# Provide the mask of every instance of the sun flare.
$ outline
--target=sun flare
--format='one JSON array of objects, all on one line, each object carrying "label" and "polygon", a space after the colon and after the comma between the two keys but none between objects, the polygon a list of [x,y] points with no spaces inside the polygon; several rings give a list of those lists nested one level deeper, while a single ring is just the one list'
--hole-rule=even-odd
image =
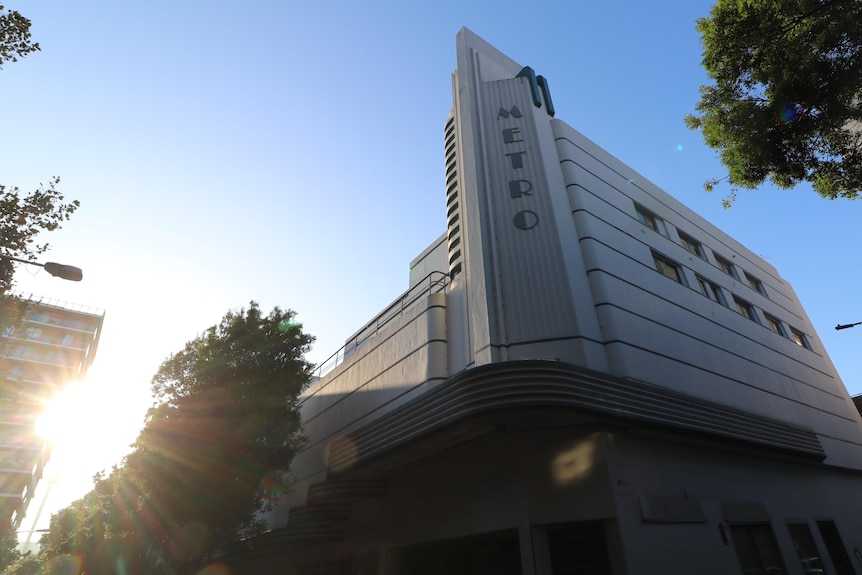
[{"label": "sun flare", "polygon": [[135,438],[142,422],[143,411],[139,403],[115,385],[98,377],[98,370],[91,370],[86,380],[72,383],[56,393],[54,397],[45,403],[43,412],[36,422],[36,433],[52,445],[51,463],[62,473],[83,468],[92,468],[92,472],[107,468],[116,463],[129,451],[128,446]]}]

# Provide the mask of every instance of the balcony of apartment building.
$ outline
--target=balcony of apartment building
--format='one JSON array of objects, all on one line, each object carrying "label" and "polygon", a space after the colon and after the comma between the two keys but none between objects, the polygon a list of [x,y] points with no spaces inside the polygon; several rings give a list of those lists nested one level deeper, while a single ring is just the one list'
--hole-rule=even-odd
[{"label": "balcony of apartment building", "polygon": [[36,434],[32,414],[19,413],[13,410],[3,415],[0,421],[0,525],[7,525],[13,515],[21,515],[42,476],[44,468],[50,454],[50,445]]},{"label": "balcony of apartment building", "polygon": [[87,353],[87,342],[83,334],[71,334],[35,327],[27,327],[7,336],[7,343],[4,355],[8,364],[7,378],[38,385],[59,385],[67,379],[75,377]]}]

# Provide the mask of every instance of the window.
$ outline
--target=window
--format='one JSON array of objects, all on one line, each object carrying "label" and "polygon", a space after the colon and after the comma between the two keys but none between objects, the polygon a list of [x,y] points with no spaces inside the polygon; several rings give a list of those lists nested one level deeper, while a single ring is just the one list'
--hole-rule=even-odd
[{"label": "window", "polygon": [[735,278],[738,278],[736,271],[732,263],[726,259],[713,252],[715,257],[716,263],[721,270],[728,275]]},{"label": "window", "polygon": [[741,299],[734,295],[733,299],[739,313],[748,319],[756,322],[757,321],[753,306],[749,303]]},{"label": "window", "polygon": [[635,204],[636,216],[641,223],[654,231],[664,235],[663,221],[652,212],[637,204]]},{"label": "window", "polygon": [[804,573],[824,573],[824,569],[822,561],[820,557],[820,553],[814,541],[810,530],[807,523],[801,522],[787,523],[787,526],[789,531],[799,558]]},{"label": "window", "polygon": [[686,250],[695,255],[701,258],[705,257],[701,243],[684,233],[678,230],[678,234],[682,245]]},{"label": "window", "polygon": [[845,547],[835,524],[832,520],[824,520],[822,521],[817,521],[817,526],[827,550],[828,554],[832,560],[837,575],[853,575],[855,574]]},{"label": "window", "polygon": [[25,338],[35,340],[40,340],[42,337],[43,329],[36,327],[28,327],[25,332]]},{"label": "window", "polygon": [[761,281],[747,272],[744,273],[746,281],[751,288],[763,295],[766,296],[766,292],[764,287]]},{"label": "window", "polygon": [[780,321],[776,318],[765,313],[764,312],[764,316],[766,323],[767,327],[774,332],[779,335],[786,337],[786,334],[782,325]]},{"label": "window", "polygon": [[657,271],[658,271],[667,277],[679,283],[683,283],[681,270],[679,265],[672,261],[654,252],[652,253]]},{"label": "window", "polygon": [[717,285],[699,276],[696,276],[699,288],[703,295],[711,300],[721,304],[727,307],[727,303],[721,290]]},{"label": "window", "polygon": [[734,545],[743,573],[756,573],[778,575],[786,573],[779,549],[769,523],[753,523],[749,524],[731,524],[730,529]]},{"label": "window", "polygon": [[796,329],[792,327],[790,329],[792,338],[798,345],[807,349],[811,349],[810,345],[805,334]]}]

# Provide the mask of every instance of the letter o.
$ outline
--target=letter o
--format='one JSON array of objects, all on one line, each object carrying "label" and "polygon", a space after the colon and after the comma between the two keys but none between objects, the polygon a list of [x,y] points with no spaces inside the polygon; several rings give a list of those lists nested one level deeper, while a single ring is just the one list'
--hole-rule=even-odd
[{"label": "letter o", "polygon": [[538,217],[535,212],[528,210],[524,210],[515,214],[514,219],[513,217],[514,224],[518,229],[527,230],[534,228],[538,223]]}]

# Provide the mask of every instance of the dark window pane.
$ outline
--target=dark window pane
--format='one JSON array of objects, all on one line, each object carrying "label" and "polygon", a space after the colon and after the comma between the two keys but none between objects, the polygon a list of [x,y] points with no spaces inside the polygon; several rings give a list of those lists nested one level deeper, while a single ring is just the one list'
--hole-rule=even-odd
[{"label": "dark window pane", "polygon": [[818,521],[817,525],[835,569],[836,575],[855,575],[850,559],[834,521]]},{"label": "dark window pane", "polygon": [[604,535],[603,523],[597,521],[564,524],[548,527],[548,540],[552,570],[552,575],[612,575],[608,553]]}]

